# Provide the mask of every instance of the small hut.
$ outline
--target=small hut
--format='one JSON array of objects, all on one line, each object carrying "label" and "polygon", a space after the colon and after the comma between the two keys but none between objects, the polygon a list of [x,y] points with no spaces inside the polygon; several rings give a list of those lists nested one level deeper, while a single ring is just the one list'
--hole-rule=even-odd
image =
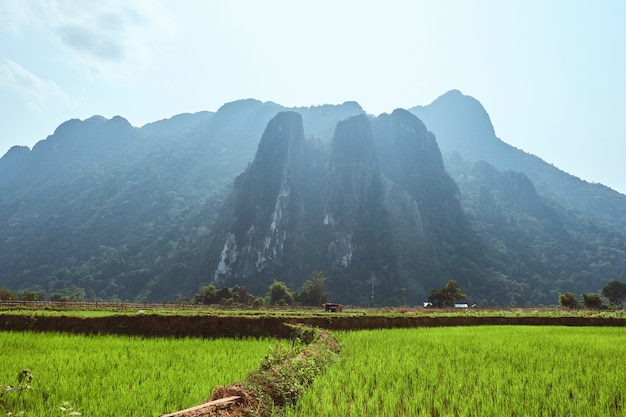
[{"label": "small hut", "polygon": [[341,312],[343,308],[344,307],[340,304],[332,303],[325,303],[324,306],[326,312]]}]

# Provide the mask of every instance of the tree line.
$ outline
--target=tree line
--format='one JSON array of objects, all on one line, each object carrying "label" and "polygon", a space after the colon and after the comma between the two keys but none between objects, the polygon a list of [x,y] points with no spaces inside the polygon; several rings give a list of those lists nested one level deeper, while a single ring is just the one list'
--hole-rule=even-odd
[{"label": "tree line", "polygon": [[[586,293],[581,295],[581,300],[579,300],[573,292],[566,292],[559,295],[559,304],[564,307],[573,309],[583,307],[591,309],[601,309],[621,306],[626,296],[626,284],[617,280],[612,280],[605,285],[602,289],[601,292],[604,298],[595,293]],[[606,304],[607,300],[609,304]]]},{"label": "tree line", "polygon": [[214,284],[210,284],[203,287],[194,295],[194,303],[208,305],[215,304],[237,306],[247,306],[256,307],[265,305],[274,306],[320,306],[326,303],[329,294],[325,291],[326,276],[325,278],[320,271],[315,271],[312,275],[311,279],[305,281],[302,285],[300,291],[293,290],[287,286],[284,282],[275,280],[269,287],[268,291],[264,297],[256,297],[248,292],[244,286],[225,287],[218,290]]},{"label": "tree line", "polygon": [[[251,307],[272,306],[321,306],[327,302],[329,295],[325,288],[327,278],[319,271],[314,271],[311,278],[303,283],[299,291],[290,288],[282,281],[274,280],[264,297],[257,297],[248,291],[245,286],[240,285],[218,288],[212,284],[201,287],[192,300],[188,300],[181,296],[177,296],[177,302],[191,302],[195,304]],[[595,310],[613,308],[619,308],[626,298],[626,284],[617,280],[612,280],[603,287],[601,291],[603,297],[595,293],[582,293],[580,301],[573,292],[566,292],[559,295],[559,305],[566,308],[586,308]],[[427,299],[428,305],[435,308],[452,308],[457,301],[468,297],[455,280],[448,280],[445,286],[440,289],[433,289]],[[25,290],[16,293],[4,287],[0,287],[0,300],[12,300],[35,301],[45,298],[41,293]],[[80,293],[53,294],[47,298],[53,301],[84,301],[84,291],[81,298]]]},{"label": "tree line", "polygon": [[[264,297],[257,297],[248,291],[245,286],[237,285],[231,288],[227,287],[217,288],[213,283],[202,287],[194,296],[192,302],[196,304],[210,305],[215,304],[231,306],[259,307],[264,305],[273,306],[320,306],[326,303],[329,295],[325,289],[326,279],[320,271],[315,271],[310,279],[304,282],[299,291],[289,288],[284,282],[276,280],[270,285]],[[68,291],[64,293],[48,294],[26,290],[16,293],[5,287],[0,287],[0,300],[11,300],[34,301],[45,299],[53,301],[85,301],[85,291]],[[176,302],[191,302],[178,294]]]}]

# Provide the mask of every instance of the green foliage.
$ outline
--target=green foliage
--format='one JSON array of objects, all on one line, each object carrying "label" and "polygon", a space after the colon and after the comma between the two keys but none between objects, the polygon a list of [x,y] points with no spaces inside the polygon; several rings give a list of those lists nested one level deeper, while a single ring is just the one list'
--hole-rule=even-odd
[{"label": "green foliage", "polygon": [[[449,154],[446,158],[446,167],[461,189],[461,202],[472,227],[482,243],[480,253],[471,260],[487,267],[481,276],[471,278],[471,293],[479,305],[505,305],[530,306],[553,305],[561,292],[570,291],[579,294],[595,291],[611,279],[624,277],[624,266],[623,261],[626,257],[626,239],[622,230],[608,228],[590,221],[587,215],[594,215],[595,211],[582,215],[576,215],[554,202],[542,197],[553,193],[539,193],[533,189],[546,185],[532,182],[521,173],[512,171],[500,171],[485,161],[473,162],[463,159],[457,154]],[[577,200],[582,196],[577,194],[573,198]]]},{"label": "green foliage", "polygon": [[217,290],[214,284],[209,284],[209,285],[202,287],[199,292],[195,294],[194,299],[195,304],[203,304],[207,305],[212,304],[217,304],[218,299],[217,296]]},{"label": "green foliage", "polygon": [[[105,416],[128,417],[140,415],[155,416],[173,412],[202,403],[216,387],[245,379],[246,375],[256,368],[274,341],[270,339],[210,339],[188,338],[184,339],[128,337],[103,335],[89,336],[51,333],[0,332],[0,381],[5,381],[12,375],[11,366],[21,367],[26,364],[36,371],[37,385],[18,401],[13,391],[3,397],[13,397],[9,403],[10,410],[24,410],[31,416],[49,417],[61,414],[60,406],[65,407],[65,415],[79,411],[85,416]],[[65,403],[69,399],[73,400],[71,404]]]},{"label": "green foliage", "polygon": [[20,299],[24,301],[36,301],[40,298],[37,292],[35,292],[27,290],[21,290],[19,294]]},{"label": "green foliage", "polygon": [[455,280],[448,280],[444,288],[437,290],[433,290],[428,297],[428,301],[435,307],[448,308],[454,307],[455,301],[465,298],[466,296]]},{"label": "green foliage", "polygon": [[335,417],[340,416],[568,416],[623,416],[626,411],[624,392],[626,373],[622,372],[626,346],[623,327],[495,326],[464,327],[377,330],[340,332],[336,336],[342,343],[342,360],[333,366],[302,395],[297,404],[286,411],[287,416]]},{"label": "green foliage", "polygon": [[574,293],[570,292],[566,292],[559,295],[559,306],[560,304],[563,308],[564,307],[572,309],[580,307],[579,306],[579,302]]},{"label": "green foliage", "polygon": [[63,416],[79,416],[82,414],[79,412],[74,410],[72,403],[68,401],[65,401],[59,408]]},{"label": "green foliage", "polygon": [[18,299],[17,295],[12,291],[9,289],[4,287],[0,287],[0,300],[4,300],[9,301]]},{"label": "green foliage", "polygon": [[626,283],[621,282],[617,280],[612,280],[602,289],[602,293],[613,305],[620,306],[626,297]]},{"label": "green foliage", "polygon": [[57,291],[49,295],[49,299],[53,301],[85,301],[86,297],[85,290],[82,288],[75,285],[72,285],[60,291]]},{"label": "green foliage", "polygon": [[315,378],[325,372],[328,367],[337,361],[339,352],[341,348],[338,342],[330,335],[317,329],[299,327],[294,330],[295,339],[290,348],[283,345],[278,345],[264,357],[258,372],[252,373],[243,383],[247,390],[254,393],[262,404],[257,415],[261,416],[278,415],[288,406],[294,405],[312,383]]},{"label": "green foliage", "polygon": [[285,283],[281,281],[274,280],[274,282],[270,285],[268,293],[266,295],[267,305],[276,305],[287,306],[294,305],[295,299],[292,289],[289,289]]},{"label": "green foliage", "polygon": [[83,288],[87,300],[170,301],[179,293],[191,298],[206,274],[204,257],[214,216],[220,207],[226,188],[252,158],[263,128],[272,114],[272,108],[257,102],[256,107],[261,113],[229,109],[232,113],[219,119],[212,128],[210,112],[159,122],[137,130],[119,118],[111,120],[93,118],[82,122],[75,120],[64,124],[51,136],[28,152],[21,171],[10,182],[0,174],[0,216],[4,221],[0,223],[0,282],[15,291],[27,288],[48,294],[58,294],[73,286]]},{"label": "green foliage", "polygon": [[202,287],[199,292],[194,295],[194,302],[197,304],[201,304],[208,305],[215,304],[235,306],[248,306],[259,305],[262,301],[261,299],[257,299],[251,294],[247,290],[244,286],[236,286],[232,288],[224,287],[219,290],[218,291],[214,284],[209,284],[209,285]]},{"label": "green foliage", "polygon": [[[625,278],[624,197],[598,185],[586,185],[559,172],[560,180],[554,182],[557,170],[530,156],[508,154],[519,165],[469,163],[458,157],[447,157],[444,171],[438,146],[451,131],[464,130],[444,119],[442,135],[435,138],[418,119],[401,110],[370,121],[376,153],[360,147],[363,156],[378,164],[358,165],[362,171],[345,170],[351,181],[337,181],[335,194],[324,198],[327,161],[329,144],[314,145],[315,138],[304,144],[303,159],[307,161],[290,196],[303,197],[297,210],[286,212],[283,220],[302,226],[286,240],[283,269],[262,272],[262,277],[252,276],[250,282],[228,281],[229,286],[240,284],[261,295],[274,277],[280,277],[296,289],[301,282],[303,265],[328,271],[325,287],[341,303],[392,305],[420,303],[441,277],[459,277],[479,305],[552,305],[563,290],[582,294],[599,288],[610,279]],[[0,283],[17,294],[27,287],[24,299],[152,301],[159,302],[191,299],[212,272],[207,260],[213,227],[235,176],[251,161],[266,123],[280,110],[280,106],[252,101],[229,104],[215,114],[186,115],[135,129],[119,117],[109,121],[101,118],[64,123],[53,135],[30,151],[24,148],[19,164],[5,165],[9,160],[0,161]],[[337,208],[347,228],[353,228],[353,263],[345,270],[326,265],[330,227],[319,228],[320,212],[341,200],[347,204]],[[301,109],[308,135],[329,139],[337,121],[361,112],[357,106],[342,109],[332,107]],[[456,141],[466,153],[479,152],[478,161],[505,152],[482,141]],[[268,197],[259,212],[253,204],[245,216],[271,216],[277,200]],[[319,301],[307,283],[296,302],[313,305]],[[281,165],[268,156],[264,163],[280,187]],[[349,183],[366,187],[354,201],[347,199]],[[587,201],[572,213],[559,206],[563,201]],[[613,231],[588,219],[595,215],[615,225]],[[252,183],[260,193],[268,177],[259,176]],[[346,158],[356,157],[356,147],[346,146]],[[230,295],[234,303],[246,304],[245,296]],[[359,144],[363,136],[360,131],[353,137]],[[223,239],[217,249],[218,256],[224,244]]]},{"label": "green foliage", "polygon": [[[17,385],[7,385],[0,383],[0,405],[4,410],[7,416],[16,415],[16,414],[10,410],[12,404],[18,404],[23,391],[32,389],[30,384],[34,378],[30,369],[25,369],[17,374]],[[18,395],[14,402],[10,402],[5,395],[11,392],[18,392]],[[17,415],[22,415],[25,413],[20,411]]]},{"label": "green foliage", "polygon": [[320,306],[327,302],[328,294],[324,289],[327,278],[323,276],[320,271],[314,271],[312,279],[305,281],[302,285],[301,290],[297,296],[297,299],[301,305],[310,306]]},{"label": "green foliage", "polygon": [[585,293],[587,294],[582,294],[582,298],[583,304],[586,308],[593,309],[599,309],[602,307],[603,303],[603,299],[598,295],[594,293]]}]

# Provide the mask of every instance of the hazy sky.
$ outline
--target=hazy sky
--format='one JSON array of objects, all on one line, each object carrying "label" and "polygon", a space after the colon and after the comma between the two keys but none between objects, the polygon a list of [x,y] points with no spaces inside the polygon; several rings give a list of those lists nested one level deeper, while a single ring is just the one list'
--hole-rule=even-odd
[{"label": "hazy sky", "polygon": [[368,113],[377,114],[428,103],[452,88],[479,99],[490,115],[499,138],[591,183],[600,182],[626,194],[626,1],[526,0],[398,1],[194,0],[0,0],[0,156],[12,145],[34,145],[67,119],[121,115],[137,126],[185,112],[214,111],[227,102],[251,97],[292,107],[358,101]]}]

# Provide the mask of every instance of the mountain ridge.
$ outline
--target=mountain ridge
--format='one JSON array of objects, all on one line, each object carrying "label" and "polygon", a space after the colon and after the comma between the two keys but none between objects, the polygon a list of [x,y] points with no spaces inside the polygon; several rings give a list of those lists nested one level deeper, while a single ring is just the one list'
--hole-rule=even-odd
[{"label": "mountain ridge", "polygon": [[[417,115],[436,135],[443,152],[447,154],[454,152],[462,154],[464,158],[473,161],[486,160],[502,171],[509,169],[525,173],[533,182],[542,196],[594,219],[626,232],[626,196],[602,184],[590,183],[547,163],[540,158],[509,145],[497,137],[487,112],[479,101],[456,90],[452,90],[433,101],[430,105],[414,107],[408,110]],[[472,117],[478,113],[479,117]]]},{"label": "mountain ridge", "polygon": [[[60,294],[81,299],[159,300],[191,296],[200,286],[210,282],[237,283],[231,280],[216,281],[211,252],[225,247],[224,236],[216,240],[220,225],[229,228],[219,212],[231,210],[233,186],[262,192],[265,172],[276,176],[269,201],[258,200],[267,215],[253,230],[260,237],[250,248],[264,255],[247,261],[251,272],[258,261],[280,265],[250,287],[260,296],[275,277],[295,288],[317,268],[329,276],[328,287],[337,297],[359,304],[421,302],[431,289],[441,287],[447,279],[456,279],[483,305],[556,303],[559,291],[597,291],[604,280],[623,278],[626,265],[625,229],[621,215],[622,195],[611,190],[578,184],[572,175],[555,180],[557,184],[573,182],[568,188],[604,207],[597,211],[594,205],[575,204],[544,186],[551,177],[538,176],[537,171],[563,176],[537,158],[513,149],[496,138],[487,113],[479,102],[455,90],[435,107],[396,111],[376,117],[366,114],[357,102],[292,109],[251,99],[224,104],[218,111],[179,115],[136,128],[120,117],[68,121],[32,149],[13,147],[0,160],[0,283],[16,290],[31,289],[59,298]],[[298,140],[280,156],[278,144],[269,142],[260,178],[241,179],[247,169],[252,169],[265,130],[277,113],[297,112]],[[338,125],[350,126],[345,147],[334,143]],[[462,146],[462,138],[472,140],[478,131],[478,147]],[[468,102],[478,121],[463,113]],[[279,163],[281,157],[292,161],[289,169]],[[452,100],[457,113],[442,104]],[[248,223],[239,234],[243,236],[251,230]],[[412,113],[427,112],[422,121]],[[249,206],[250,217],[256,212],[256,204]],[[455,122],[465,116],[467,125]]]}]

